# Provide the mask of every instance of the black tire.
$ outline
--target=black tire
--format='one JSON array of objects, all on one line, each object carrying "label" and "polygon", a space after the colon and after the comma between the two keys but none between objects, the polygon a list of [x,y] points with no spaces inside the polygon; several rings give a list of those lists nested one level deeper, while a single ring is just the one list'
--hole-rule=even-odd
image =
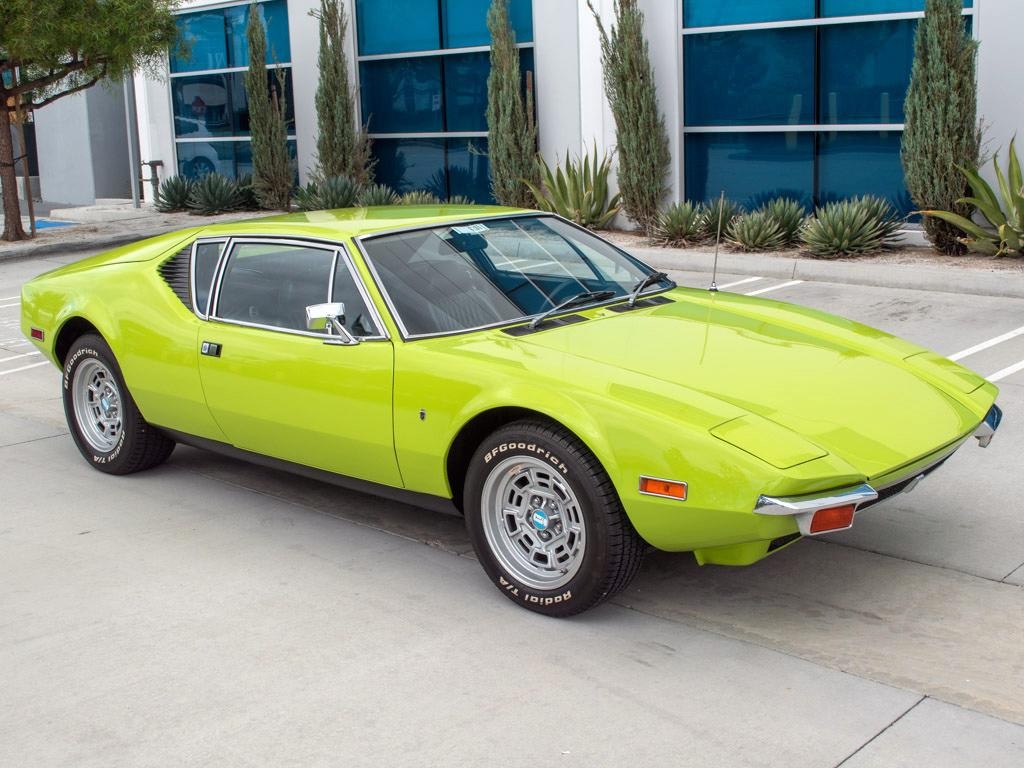
[{"label": "black tire", "polygon": [[[466,478],[464,498],[467,529],[482,567],[501,592],[514,602],[536,612],[553,617],[571,616],[592,608],[625,588],[639,570],[645,545],[629,521],[611,481],[594,455],[569,431],[557,425],[537,420],[523,420],[506,425],[493,433],[480,445],[471,459]],[[571,576],[567,567],[563,573],[571,580],[548,589],[526,584],[517,574],[514,556],[499,553],[503,545],[515,553],[515,546],[493,542],[509,531],[508,525],[518,525],[519,515],[508,515],[504,522],[492,522],[497,515],[493,505],[484,498],[505,488],[518,500],[534,492],[501,485],[504,478],[515,472],[525,473],[528,466],[535,467],[538,459],[558,482],[570,488],[577,502],[573,507],[586,530],[581,555],[571,561],[577,569]],[[549,519],[545,514],[542,520],[546,532]],[[527,507],[526,518],[533,520]],[[561,533],[561,525],[552,532]],[[509,460],[522,458],[524,463]],[[533,534],[526,524],[523,529]]]},{"label": "black tire", "polygon": [[[80,337],[72,345],[64,361],[62,389],[65,414],[74,442],[83,456],[94,468],[111,475],[124,475],[148,469],[163,463],[171,454],[175,446],[175,442],[147,423],[132,398],[116,360],[108,344],[98,335],[88,334]],[[111,436],[111,446],[98,446],[87,437],[94,429],[80,422],[75,403],[76,376],[84,366],[98,373],[109,372],[118,394],[118,406],[116,411],[121,427]]]}]

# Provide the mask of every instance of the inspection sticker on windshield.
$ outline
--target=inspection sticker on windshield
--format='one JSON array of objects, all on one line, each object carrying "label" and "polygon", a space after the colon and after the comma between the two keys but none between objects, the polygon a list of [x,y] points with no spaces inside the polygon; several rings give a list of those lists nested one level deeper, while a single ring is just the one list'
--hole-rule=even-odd
[{"label": "inspection sticker on windshield", "polygon": [[452,227],[451,231],[459,234],[470,235],[480,235],[490,230],[485,224],[478,223],[475,224]]}]

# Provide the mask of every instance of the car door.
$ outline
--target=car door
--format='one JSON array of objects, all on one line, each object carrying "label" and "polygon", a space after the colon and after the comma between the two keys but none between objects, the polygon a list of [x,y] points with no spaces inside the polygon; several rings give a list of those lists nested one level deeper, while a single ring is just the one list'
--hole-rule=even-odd
[{"label": "car door", "polygon": [[[235,447],[284,460],[391,486],[402,486],[394,449],[392,423],[393,345],[345,250],[339,246],[266,238],[237,238],[229,242],[216,279],[208,319],[199,339],[201,380],[212,416]],[[337,300],[345,303],[345,327],[359,343],[352,345],[339,345],[340,337],[329,330],[312,332],[305,327],[305,307]]]}]

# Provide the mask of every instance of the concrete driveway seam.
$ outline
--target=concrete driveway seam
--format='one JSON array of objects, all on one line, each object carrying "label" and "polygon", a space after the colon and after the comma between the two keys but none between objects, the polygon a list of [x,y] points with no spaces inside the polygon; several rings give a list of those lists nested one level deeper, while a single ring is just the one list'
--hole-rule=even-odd
[{"label": "concrete driveway seam", "polygon": [[912,711],[929,697],[922,695],[919,699],[902,713],[846,757],[834,766],[834,768],[840,768],[851,760],[859,753],[880,737],[886,732],[892,728]]}]

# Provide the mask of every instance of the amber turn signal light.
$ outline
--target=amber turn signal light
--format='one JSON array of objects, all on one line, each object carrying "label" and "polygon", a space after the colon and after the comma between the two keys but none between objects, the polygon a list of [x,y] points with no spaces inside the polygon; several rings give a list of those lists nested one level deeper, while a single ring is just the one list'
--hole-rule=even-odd
[{"label": "amber turn signal light", "polygon": [[665,497],[682,501],[687,499],[687,485],[685,482],[666,480],[642,476],[640,479],[639,491],[644,494]]},{"label": "amber turn signal light", "polygon": [[855,503],[840,506],[822,509],[815,512],[811,521],[809,529],[810,533],[814,534],[849,528],[852,524],[856,507]]}]

